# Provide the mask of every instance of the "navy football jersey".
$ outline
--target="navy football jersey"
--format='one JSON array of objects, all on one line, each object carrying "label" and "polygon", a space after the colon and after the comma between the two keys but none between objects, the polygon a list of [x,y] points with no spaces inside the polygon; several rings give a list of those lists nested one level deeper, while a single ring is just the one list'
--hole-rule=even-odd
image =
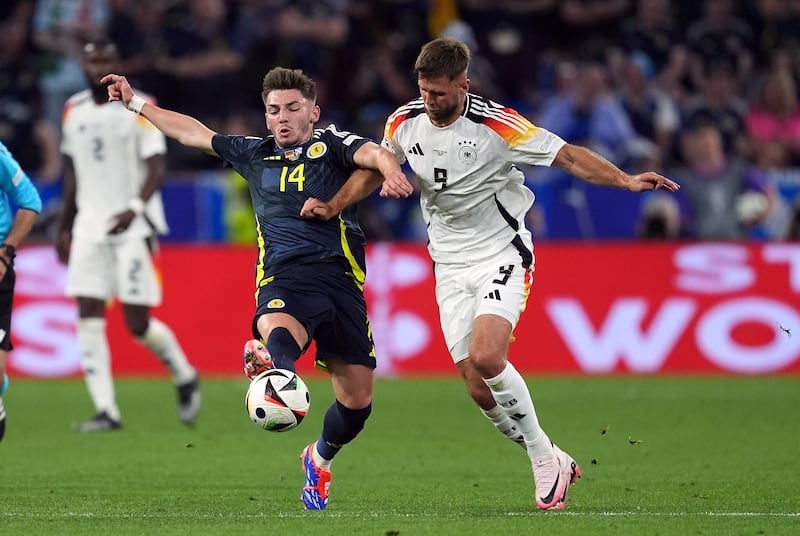
[{"label": "navy football jersey", "polygon": [[356,205],[349,206],[339,215],[328,221],[301,218],[300,211],[308,196],[327,202],[341,187],[357,167],[352,159],[354,154],[368,139],[352,133],[337,130],[334,124],[324,129],[316,129],[307,144],[289,148],[281,148],[276,145],[273,136],[261,137],[215,135],[212,141],[213,150],[248,182],[256,219],[259,254],[257,270],[257,285],[263,285],[272,276],[295,265],[337,258],[347,261],[357,282],[363,283],[365,275],[365,238],[356,218]]}]

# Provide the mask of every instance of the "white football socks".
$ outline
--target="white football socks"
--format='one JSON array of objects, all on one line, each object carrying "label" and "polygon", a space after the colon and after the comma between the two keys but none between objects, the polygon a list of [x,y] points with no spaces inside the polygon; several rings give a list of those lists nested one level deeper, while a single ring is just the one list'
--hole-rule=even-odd
[{"label": "white football socks", "polygon": [[154,353],[162,363],[166,365],[170,371],[175,385],[182,385],[195,379],[197,375],[195,370],[190,364],[177,339],[171,329],[165,324],[156,318],[150,317],[147,331],[138,340]]},{"label": "white football socks", "polygon": [[530,392],[523,378],[509,361],[504,370],[494,378],[483,379],[492,392],[493,396],[510,420],[514,421],[525,439],[528,454],[532,462],[542,456],[553,453],[551,442],[539,424]]},{"label": "white football socks", "polygon": [[333,461],[322,457],[318,452],[316,446],[316,441],[311,450],[311,455],[314,462],[317,466],[323,469],[330,469],[331,463]]},{"label": "white football socks", "polygon": [[106,333],[106,322],[104,318],[92,318],[79,319],[77,327],[77,337],[81,355],[81,364],[84,374],[84,379],[97,413],[105,412],[112,419],[117,421],[121,420],[121,414],[116,402],[111,367],[111,358]]},{"label": "white football socks", "polygon": [[497,405],[489,410],[479,408],[484,415],[490,420],[497,430],[509,439],[525,447],[524,437],[516,424],[505,412],[500,405]]}]

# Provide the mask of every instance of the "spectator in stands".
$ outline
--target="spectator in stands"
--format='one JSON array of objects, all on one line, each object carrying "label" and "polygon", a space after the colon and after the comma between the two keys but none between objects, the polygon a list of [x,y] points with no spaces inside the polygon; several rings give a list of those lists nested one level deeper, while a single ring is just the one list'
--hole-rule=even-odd
[{"label": "spectator in stands", "polygon": [[636,229],[636,236],[643,239],[652,240],[668,240],[680,238],[682,231],[682,226],[680,205],[673,196],[665,195],[661,193],[653,193],[643,199],[641,212]]},{"label": "spectator in stands", "polygon": [[14,18],[25,20],[30,18],[35,7],[36,0],[4,0],[0,5],[0,20],[4,20]]},{"label": "spectator in stands", "polygon": [[[319,103],[324,115],[319,121],[323,125],[332,122],[339,123],[345,113],[355,114],[360,105],[370,104],[356,101],[349,89],[358,75],[357,67],[362,65],[358,53],[373,53],[371,40],[350,40],[353,27],[358,25],[359,35],[365,35],[381,24],[377,17],[367,18],[361,25],[351,24],[350,11],[356,17],[365,9],[371,13],[382,9],[385,2],[367,2],[365,6],[360,5],[363,0],[255,0],[243,3],[242,10],[249,25],[246,29],[251,40],[245,59],[243,80],[260,80],[263,76],[264,65],[281,65],[302,70],[316,81]],[[259,97],[260,85],[243,85],[239,96],[248,108],[263,107]],[[386,57],[377,54],[370,59],[375,63],[383,62]],[[397,4],[396,0],[388,4]]]},{"label": "spectator in stands", "polygon": [[727,62],[708,64],[708,71],[704,79],[702,90],[688,98],[682,104],[682,124],[689,127],[710,123],[716,124],[722,137],[724,152],[741,156],[748,154],[747,138],[745,130],[745,118],[747,111],[747,103],[740,95],[741,91],[734,73],[733,66]]},{"label": "spectator in stands", "polygon": [[134,84],[142,90],[155,94],[163,94],[167,92],[166,76],[155,69],[155,63],[162,47],[162,28],[165,24],[163,2],[159,0],[113,0],[108,32],[109,37],[119,48],[121,70],[125,71]]},{"label": "spectator in stands", "polygon": [[790,47],[796,47],[800,41],[800,2],[781,0],[754,0],[754,19],[752,23],[754,30],[754,54],[757,66],[768,65],[771,61],[775,50]]},{"label": "spectator in stands", "polygon": [[573,85],[567,85],[562,92],[544,102],[537,123],[541,127],[558,134],[568,142],[587,146],[617,165],[623,165],[637,155],[639,137],[634,130],[629,116],[619,98],[609,89],[606,66],[596,62],[582,62],[577,68]]},{"label": "spectator in stands", "polygon": [[738,17],[736,10],[737,4],[732,0],[704,0],[702,16],[688,27],[686,34],[686,40],[690,53],[690,69],[695,88],[701,91],[707,84],[707,80],[712,66],[720,64],[731,65],[733,78],[737,84],[746,84],[753,68],[753,49],[754,45],[752,29],[744,19]]},{"label": "spectator in stands", "polygon": [[781,238],[790,241],[800,241],[800,194],[795,199],[787,225],[783,235]]},{"label": "spectator in stands", "polygon": [[350,29],[347,48],[353,51],[346,65],[340,64],[337,71],[349,84],[340,84],[338,90],[347,93],[329,95],[342,101],[342,111],[354,119],[355,131],[368,133],[377,138],[382,134],[384,119],[397,101],[408,101],[418,93],[413,75],[407,67],[419,47],[428,37],[426,22],[427,4],[416,0],[386,3],[367,0],[352,0],[349,4]]},{"label": "spectator in stands", "polygon": [[[165,12],[164,19],[166,25],[163,30],[159,56],[156,60],[156,69],[166,77],[166,92],[162,93],[165,106],[178,109],[221,131],[227,118],[236,109],[238,104],[236,97],[239,91],[239,73],[243,65],[249,38],[244,22],[235,12],[231,12],[226,0],[188,0]],[[217,165],[217,160],[205,154],[190,150],[169,139],[168,144],[168,158],[171,168],[192,169]]]},{"label": "spectator in stands", "polygon": [[223,0],[188,0],[168,12],[163,19],[167,24],[163,31],[161,47],[163,54],[157,58],[157,69],[169,76],[171,89],[169,99],[172,106],[178,105],[185,112],[214,127],[221,129],[234,104],[230,98],[220,99],[221,94],[228,96],[237,94],[237,74],[241,67],[248,43],[246,32],[241,32],[241,21],[229,12],[228,4]]},{"label": "spectator in stands", "polygon": [[772,169],[800,165],[800,109],[797,86],[791,74],[785,70],[773,70],[764,76],[755,101],[751,106],[746,117],[746,126],[753,150],[752,158],[756,166],[762,169]]},{"label": "spectator in stands", "polygon": [[756,224],[766,222],[777,200],[777,191],[768,181],[765,175],[741,158],[731,157],[725,152],[721,134],[713,123],[695,124],[682,135],[681,147],[686,165],[672,174],[683,187],[677,196],[682,202],[685,224],[690,237],[706,240],[735,240],[747,238],[749,229]]},{"label": "spectator in stands", "polygon": [[653,74],[648,84],[655,84],[662,90],[677,97],[685,91],[683,82],[688,71],[688,53],[683,38],[683,33],[674,20],[670,0],[637,0],[635,14],[621,22],[616,45],[612,50],[611,63],[612,74],[616,80],[621,80],[624,75],[625,58],[634,52],[644,55],[651,62]]},{"label": "spectator in stands", "polygon": [[56,127],[42,116],[42,104],[38,84],[38,78],[40,74],[33,50],[29,46],[29,34],[25,19],[12,17],[0,22],[0,71],[3,75],[0,79],[0,137],[23,169],[27,171],[35,182],[50,184],[56,181],[60,174],[60,154],[58,150],[58,133]]},{"label": "spectator in stands", "polygon": [[660,161],[667,161],[672,155],[675,138],[680,127],[680,114],[677,106],[673,99],[654,84],[655,69],[649,57],[641,51],[635,51],[627,58],[619,92],[622,104],[629,116],[634,129],[638,135],[652,142],[658,150]]},{"label": "spectator in stands", "polygon": [[613,43],[621,21],[631,13],[633,0],[563,0],[558,3],[559,13],[561,18],[563,35],[561,46],[584,57],[599,59],[603,57]]},{"label": "spectator in stands", "polygon": [[19,15],[0,21],[0,139],[14,156],[22,169],[26,170],[38,191],[44,205],[29,236],[33,239],[44,238],[58,210],[61,194],[60,176],[61,172],[61,157],[58,149],[59,131],[43,114],[42,96],[39,90],[40,67],[32,46],[27,21]]},{"label": "spectator in stands", "polygon": [[[486,93],[486,97],[508,99],[524,113],[528,98],[540,92],[552,92],[554,59],[551,50],[562,39],[561,24],[558,2],[554,0],[503,1],[491,0],[460,0],[457,5],[460,19],[472,29],[475,35],[475,42],[469,44],[471,49],[479,51],[496,70],[496,83],[500,93],[494,95]],[[465,36],[452,35],[461,38]],[[408,63],[413,63],[413,57]]]},{"label": "spectator in stands", "polygon": [[107,0],[38,0],[33,20],[34,41],[45,55],[44,61],[45,69],[40,79],[40,86],[44,99],[44,115],[57,129],[61,123],[61,115],[64,104],[70,95],[87,87],[81,66],[82,48],[85,42],[101,35],[105,32],[109,19]]}]

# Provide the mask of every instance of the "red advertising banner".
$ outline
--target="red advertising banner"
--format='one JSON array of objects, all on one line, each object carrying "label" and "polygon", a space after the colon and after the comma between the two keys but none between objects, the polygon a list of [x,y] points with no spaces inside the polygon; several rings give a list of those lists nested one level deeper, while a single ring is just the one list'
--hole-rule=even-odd
[{"label": "red advertising banner", "polygon": [[[522,373],[575,374],[759,374],[800,373],[800,244],[788,243],[593,243],[547,243],[536,246],[536,267],[532,292],[510,348],[510,359]],[[164,287],[164,304],[152,313],[174,329],[191,360],[204,375],[240,374],[240,348],[249,337],[254,305],[254,249],[217,245],[167,246],[159,254]],[[455,375],[455,371],[440,333],[431,263],[423,244],[376,243],[369,247],[366,294],[379,360],[378,373],[384,376]],[[12,333],[15,348],[9,355],[10,374],[46,377],[72,376],[81,373],[75,330],[76,305],[62,294],[66,272],[49,246],[23,248],[17,258],[17,284]],[[116,375],[166,375],[160,363],[127,333],[118,305],[109,306],[108,332]],[[310,375],[312,359],[303,356],[298,371]]]}]

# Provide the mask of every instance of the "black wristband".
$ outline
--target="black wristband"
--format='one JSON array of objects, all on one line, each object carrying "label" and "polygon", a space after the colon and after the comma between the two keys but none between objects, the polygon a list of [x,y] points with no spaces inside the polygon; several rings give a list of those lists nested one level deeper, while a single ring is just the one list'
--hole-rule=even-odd
[{"label": "black wristband", "polygon": [[0,244],[0,248],[4,249],[9,259],[14,259],[16,255],[16,247],[10,244],[2,243],[4,244]]}]

